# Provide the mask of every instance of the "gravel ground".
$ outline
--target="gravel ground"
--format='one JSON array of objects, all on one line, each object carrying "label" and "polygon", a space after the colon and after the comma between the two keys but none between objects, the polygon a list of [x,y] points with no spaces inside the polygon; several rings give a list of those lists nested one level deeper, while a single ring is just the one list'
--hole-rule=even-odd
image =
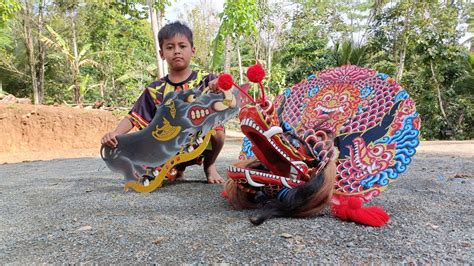
[{"label": "gravel ground", "polygon": [[[427,263],[446,264],[473,263],[474,215],[473,206],[474,158],[426,152],[416,155],[407,172],[373,203],[383,205],[392,218],[384,228],[373,228],[336,220],[326,211],[320,216],[309,219],[272,219],[258,227],[251,225],[247,218],[251,211],[233,211],[220,196],[221,186],[205,184],[202,170],[198,166],[186,170],[186,180],[167,185],[150,194],[123,193],[121,179],[108,170],[100,158],[88,158],[30,162],[0,165],[0,262],[5,263],[163,263],[299,263],[303,262],[360,264],[364,263]],[[218,163],[218,170],[224,175],[226,167],[237,158],[240,143],[227,141]]]}]

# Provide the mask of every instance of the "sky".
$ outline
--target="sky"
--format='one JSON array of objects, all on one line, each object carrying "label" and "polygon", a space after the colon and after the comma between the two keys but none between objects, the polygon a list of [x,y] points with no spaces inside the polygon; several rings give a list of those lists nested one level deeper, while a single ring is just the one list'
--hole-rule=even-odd
[{"label": "sky", "polygon": [[179,15],[185,13],[185,12],[190,10],[194,7],[198,5],[202,2],[210,2],[215,6],[217,11],[220,12],[224,9],[223,8],[225,0],[176,0],[171,2],[173,3],[165,9],[165,19],[169,22],[171,22],[179,19]]}]

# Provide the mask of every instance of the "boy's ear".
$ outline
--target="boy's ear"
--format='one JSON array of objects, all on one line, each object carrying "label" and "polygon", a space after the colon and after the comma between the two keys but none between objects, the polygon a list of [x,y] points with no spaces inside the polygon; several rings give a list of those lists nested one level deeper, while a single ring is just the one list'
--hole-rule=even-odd
[{"label": "boy's ear", "polygon": [[196,51],[196,49],[193,45],[192,50],[192,56],[194,56]]},{"label": "boy's ear", "polygon": [[166,60],[165,59],[162,49],[160,49],[159,52],[160,56],[162,60]]}]

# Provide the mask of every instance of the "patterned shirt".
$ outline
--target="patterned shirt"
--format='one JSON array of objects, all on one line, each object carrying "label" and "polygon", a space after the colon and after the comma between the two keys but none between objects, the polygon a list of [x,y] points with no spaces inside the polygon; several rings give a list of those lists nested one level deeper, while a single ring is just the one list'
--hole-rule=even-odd
[{"label": "patterned shirt", "polygon": [[144,90],[132,108],[129,113],[129,118],[133,125],[139,129],[145,128],[152,120],[156,112],[156,105],[160,105],[168,92],[185,90],[197,87],[201,90],[205,89],[208,85],[209,82],[216,78],[216,75],[208,74],[202,72],[192,71],[189,77],[185,80],[179,83],[174,83],[169,80],[168,75],[158,80],[153,82],[146,88]]}]

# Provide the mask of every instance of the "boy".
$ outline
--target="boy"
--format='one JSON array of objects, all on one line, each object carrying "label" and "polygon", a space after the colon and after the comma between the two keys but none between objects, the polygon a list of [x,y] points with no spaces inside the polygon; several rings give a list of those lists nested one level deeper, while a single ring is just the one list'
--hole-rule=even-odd
[{"label": "boy", "polygon": [[[174,22],[164,26],[158,33],[161,58],[168,63],[169,70],[169,74],[152,83],[145,89],[132,108],[128,116],[121,121],[114,131],[106,133],[101,139],[101,143],[113,148],[118,144],[116,136],[127,133],[135,126],[140,129],[145,128],[153,118],[156,111],[155,104],[161,104],[164,98],[167,93],[174,90],[178,91],[199,86],[202,90],[208,87],[214,91],[216,88],[216,77],[212,75],[203,75],[191,70],[190,65],[191,58],[195,53],[192,32],[187,26],[179,22]],[[223,126],[215,128],[217,133],[211,137],[212,150],[207,150],[203,153],[204,157],[203,164],[208,183],[223,183],[223,179],[218,173],[215,164],[216,159],[224,144],[225,134]],[[177,173],[175,178],[182,178],[186,165],[176,165]]]}]

